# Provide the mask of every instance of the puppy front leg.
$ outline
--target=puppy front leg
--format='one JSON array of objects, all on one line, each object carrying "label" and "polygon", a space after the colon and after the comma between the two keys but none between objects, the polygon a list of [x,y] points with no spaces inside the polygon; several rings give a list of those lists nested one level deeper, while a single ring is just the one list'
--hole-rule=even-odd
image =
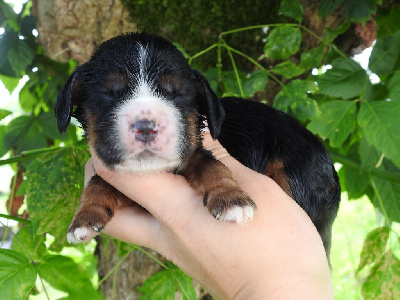
[{"label": "puppy front leg", "polygon": [[134,205],[134,202],[105,181],[98,175],[94,175],[89,182],[82,195],[78,209],[67,231],[67,239],[69,243],[79,243],[88,241],[93,237],[98,234],[111,219],[117,209]]},{"label": "puppy front leg", "polygon": [[249,195],[240,188],[235,181],[230,170],[222,163],[214,158],[210,151],[203,149],[198,149],[191,157],[188,163],[179,173],[183,175],[194,189],[199,193],[204,195],[203,202],[213,216],[218,220],[242,223],[246,223],[251,221],[256,210],[256,205]]}]

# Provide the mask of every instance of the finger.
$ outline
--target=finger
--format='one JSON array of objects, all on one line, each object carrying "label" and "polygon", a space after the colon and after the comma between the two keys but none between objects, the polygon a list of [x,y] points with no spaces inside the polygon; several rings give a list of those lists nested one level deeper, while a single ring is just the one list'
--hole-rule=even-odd
[{"label": "finger", "polygon": [[139,206],[130,207],[119,210],[116,211],[112,219],[107,224],[102,232],[106,234],[127,242],[154,249],[160,241],[159,235],[159,223],[151,214]]},{"label": "finger", "polygon": [[219,160],[223,158],[228,157],[229,155],[225,148],[220,144],[218,140],[214,140],[209,132],[204,132],[203,131],[202,136],[203,147],[208,150],[212,152],[215,158]]},{"label": "finger", "polygon": [[94,169],[93,160],[90,158],[85,165],[84,178],[84,186],[87,186],[88,183],[92,177],[96,174]]}]

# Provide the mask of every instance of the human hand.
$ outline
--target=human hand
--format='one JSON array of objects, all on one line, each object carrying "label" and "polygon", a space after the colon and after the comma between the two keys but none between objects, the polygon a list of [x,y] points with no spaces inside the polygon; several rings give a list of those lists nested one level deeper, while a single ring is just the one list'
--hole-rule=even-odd
[{"label": "human hand", "polygon": [[96,156],[86,164],[85,177],[90,178],[93,174],[93,167],[100,176],[138,204],[137,206],[117,211],[103,232],[128,242],[152,248],[173,262],[189,275],[199,282],[214,296],[219,299],[333,299],[332,281],[322,242],[312,222],[303,210],[269,178],[253,171],[242,165],[230,156],[223,147],[206,133],[203,142],[205,148],[212,151],[215,157],[228,166],[240,187],[249,194],[256,203],[258,209],[252,222],[244,225],[233,223],[226,223],[215,220],[203,206],[202,196],[197,194],[189,185],[183,177],[166,172],[155,175],[142,176],[108,170]]}]

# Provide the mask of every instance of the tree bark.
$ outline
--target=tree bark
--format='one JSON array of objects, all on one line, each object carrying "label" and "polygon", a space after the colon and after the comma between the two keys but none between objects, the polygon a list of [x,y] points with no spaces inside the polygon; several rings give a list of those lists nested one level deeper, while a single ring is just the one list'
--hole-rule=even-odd
[{"label": "tree bark", "polygon": [[137,26],[127,21],[128,13],[123,7],[119,0],[33,0],[33,7],[34,13],[37,17],[37,29],[39,33],[38,38],[44,49],[46,55],[53,59],[64,63],[70,59],[76,60],[80,64],[86,62],[100,43],[108,39],[121,33],[128,32],[137,31]]},{"label": "tree bark", "polygon": [[[100,235],[97,239],[96,255],[98,259],[98,264],[99,280],[102,280],[115,266],[119,264],[118,268],[112,272],[110,276],[100,285],[100,290],[107,299],[118,299],[131,300],[136,299],[141,295],[137,292],[137,288],[142,285],[147,278],[156,272],[160,271],[162,267],[146,254],[138,250],[130,252],[128,256],[121,262],[121,258],[115,245],[110,239],[105,244],[103,239]],[[160,255],[154,251],[149,249],[144,249],[152,255],[164,263],[165,263],[165,259]]]}]

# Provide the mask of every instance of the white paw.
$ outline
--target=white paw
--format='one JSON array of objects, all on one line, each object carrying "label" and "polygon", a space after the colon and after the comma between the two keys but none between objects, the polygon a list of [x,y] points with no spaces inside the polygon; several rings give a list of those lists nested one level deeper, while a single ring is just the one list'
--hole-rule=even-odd
[{"label": "white paw", "polygon": [[86,227],[78,227],[72,232],[68,232],[67,235],[67,239],[69,243],[75,244],[89,241],[92,238],[99,233],[90,229]]},{"label": "white paw", "polygon": [[228,222],[235,222],[239,224],[244,224],[249,222],[252,221],[254,214],[254,208],[251,206],[246,205],[248,206],[240,207],[242,206],[237,206],[227,209],[227,210],[223,216],[217,217],[217,219]]}]

